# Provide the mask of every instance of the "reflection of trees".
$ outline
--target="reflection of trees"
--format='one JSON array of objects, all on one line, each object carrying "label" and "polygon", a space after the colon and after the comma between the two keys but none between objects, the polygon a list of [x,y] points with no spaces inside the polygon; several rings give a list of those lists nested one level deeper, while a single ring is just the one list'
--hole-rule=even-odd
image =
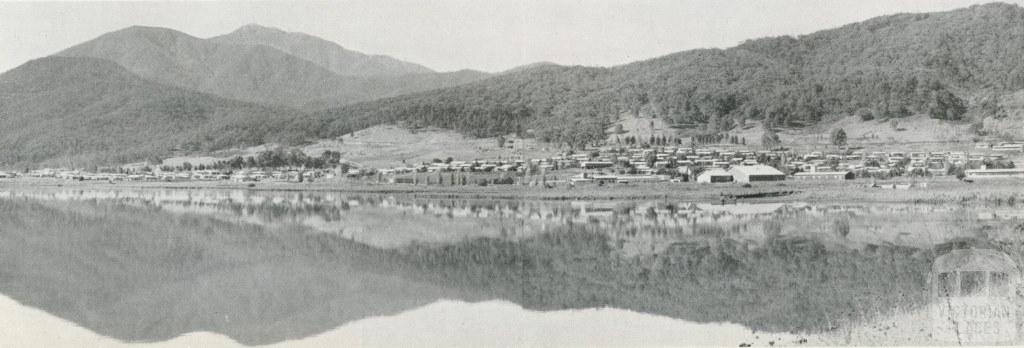
[{"label": "reflection of trees", "polygon": [[867,253],[847,249],[827,250],[821,242],[804,238],[774,238],[765,245],[757,247],[727,239],[675,244],[654,257],[621,258],[613,251],[607,234],[576,226],[515,242],[493,239],[481,239],[448,246],[410,246],[401,257],[424,278],[435,282],[483,290],[494,296],[509,299],[534,309],[587,308],[599,306],[610,306],[698,321],[726,321],[742,323],[762,330],[825,330],[849,321],[869,318],[881,312],[895,308],[912,308],[924,304],[927,298],[926,279],[931,260],[929,254],[906,248],[886,248]]}]

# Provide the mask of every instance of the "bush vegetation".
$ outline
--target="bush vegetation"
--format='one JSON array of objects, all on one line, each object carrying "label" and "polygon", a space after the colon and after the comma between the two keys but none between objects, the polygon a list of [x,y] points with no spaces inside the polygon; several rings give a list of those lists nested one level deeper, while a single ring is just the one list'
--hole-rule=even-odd
[{"label": "bush vegetation", "polygon": [[[760,119],[775,127],[799,127],[819,123],[828,115],[852,115],[859,111],[862,119],[896,119],[914,114],[926,114],[935,119],[955,121],[965,120],[970,98],[976,93],[1003,93],[1024,88],[1024,49],[1014,43],[1024,40],[1024,32],[1015,29],[1024,18],[1024,9],[1013,5],[994,4],[941,13],[891,15],[795,38],[783,37],[752,40],[730,49],[709,49],[688,51],[612,68],[543,66],[457,87],[342,107],[318,113],[291,125],[296,136],[334,137],[379,123],[398,122],[414,127],[433,126],[455,129],[476,136],[490,136],[532,130],[540,138],[578,146],[605,139],[605,129],[622,113],[638,114],[641,108],[676,125],[701,125],[710,132],[726,131],[750,119]],[[998,107],[979,105],[977,118],[999,113]]]}]

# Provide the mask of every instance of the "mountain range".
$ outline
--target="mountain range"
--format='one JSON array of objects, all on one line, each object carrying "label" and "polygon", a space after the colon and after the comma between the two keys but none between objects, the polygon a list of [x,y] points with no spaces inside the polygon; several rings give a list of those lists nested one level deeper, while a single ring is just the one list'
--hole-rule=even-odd
[{"label": "mountain range", "polygon": [[109,33],[59,52],[57,56],[97,58],[112,61],[149,80],[238,100],[312,110],[423,90],[451,86],[487,77],[484,73],[464,72],[438,74],[421,66],[382,56],[371,56],[348,50],[328,41],[301,34],[286,33],[277,29],[248,25],[229,34],[209,39],[201,39],[172,29],[136,26]]},{"label": "mountain range", "polygon": [[279,29],[249,24],[230,33],[212,38],[209,41],[218,43],[267,46],[306,60],[340,75],[372,77],[435,73],[431,69],[424,66],[381,55],[370,55],[346,49],[336,43],[303,33],[286,32]]},{"label": "mountain range", "polygon": [[434,126],[482,137],[513,133],[576,146],[601,142],[609,125],[624,114],[658,117],[690,133],[726,133],[754,119],[770,127],[802,127],[830,122],[835,117],[857,114],[864,120],[898,118],[918,114],[949,122],[974,122],[1007,116],[997,100],[1024,87],[1024,8],[996,3],[943,12],[889,15],[797,37],[788,36],[750,40],[731,48],[691,50],[610,68],[533,64],[494,75],[471,71],[437,73],[419,65],[387,57],[362,54],[310,35],[251,25],[222,36],[203,39],[165,28],[135,27],[114,31],[0,75],[0,163],[32,164],[77,161],[110,163],[163,157],[176,150],[200,152],[273,141],[293,144],[335,137],[378,124],[395,123],[412,128]]},{"label": "mountain range", "polygon": [[31,165],[42,164],[74,166],[86,163],[121,163],[146,159],[155,161],[173,151],[205,151],[243,145],[257,145],[267,141],[277,141],[273,133],[309,111],[356,102],[463,84],[489,77],[486,73],[469,70],[439,73],[422,66],[384,56],[362,54],[312,36],[248,24],[232,33],[204,40],[172,29],[135,26],[112,32],[0,74],[0,165]]}]

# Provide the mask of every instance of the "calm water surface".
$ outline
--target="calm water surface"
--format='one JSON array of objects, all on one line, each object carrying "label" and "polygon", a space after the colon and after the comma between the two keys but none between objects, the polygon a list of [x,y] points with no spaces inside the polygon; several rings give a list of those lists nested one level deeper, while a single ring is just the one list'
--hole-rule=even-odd
[{"label": "calm water surface", "polygon": [[937,252],[955,245],[974,244],[1003,250],[1020,261],[1022,223],[1020,207],[978,207],[951,205],[769,203],[722,205],[675,201],[591,202],[415,199],[401,196],[249,191],[11,189],[0,191],[0,293],[24,305],[39,309],[99,334],[124,342],[158,342],[196,331],[219,333],[248,346],[311,337],[359,320],[421,309],[445,301],[477,302],[499,300],[537,311],[610,308],[701,323],[734,323],[751,330],[812,335],[875,319],[895,309],[916,310],[926,305],[929,297],[928,271]]}]

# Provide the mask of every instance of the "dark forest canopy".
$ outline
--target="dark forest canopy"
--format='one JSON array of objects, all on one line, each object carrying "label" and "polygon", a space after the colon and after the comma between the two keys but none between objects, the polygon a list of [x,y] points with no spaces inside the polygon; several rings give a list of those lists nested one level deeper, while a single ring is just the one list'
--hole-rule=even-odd
[{"label": "dark forest canopy", "polygon": [[139,78],[113,62],[91,58],[48,57],[32,61],[20,67],[0,75],[0,164],[10,165],[47,164],[74,167],[93,164],[122,163],[145,160],[157,160],[174,150],[204,152],[235,146],[256,145],[280,140],[274,136],[287,119],[299,117],[300,113],[291,109],[269,107],[222,98],[156,83]]},{"label": "dark forest canopy", "polygon": [[992,4],[941,13],[891,15],[799,37],[782,37],[751,40],[729,49],[708,49],[688,51],[612,68],[541,66],[458,87],[380,100],[327,110],[291,124],[289,132],[292,137],[331,137],[381,123],[398,122],[412,127],[433,126],[454,129],[475,136],[490,136],[533,129],[539,138],[578,145],[604,138],[604,128],[622,113],[649,106],[655,115],[676,124],[709,124],[717,130],[729,129],[742,119],[760,119],[777,126],[797,127],[815,124],[830,114],[850,115],[864,109],[877,118],[893,118],[919,114],[950,121],[964,120],[970,98],[980,94],[1010,92],[1024,86],[1024,9],[1014,5]]}]

